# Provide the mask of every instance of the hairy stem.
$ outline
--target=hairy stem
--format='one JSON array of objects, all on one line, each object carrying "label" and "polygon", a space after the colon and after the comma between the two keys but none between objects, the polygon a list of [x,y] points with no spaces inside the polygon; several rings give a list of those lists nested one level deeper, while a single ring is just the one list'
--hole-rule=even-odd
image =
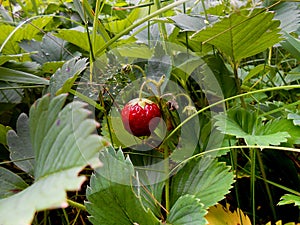
[{"label": "hairy stem", "polygon": [[86,208],[83,204],[73,201],[69,199],[67,199],[67,203],[71,206],[81,210],[83,211],[87,211]]},{"label": "hairy stem", "polygon": [[169,154],[168,149],[166,146],[164,149],[164,170],[166,178],[165,183],[165,207],[167,212],[171,211],[170,210],[170,199],[170,188],[169,169]]},{"label": "hairy stem", "polygon": [[[235,80],[236,85],[238,92],[238,94],[242,94],[240,81],[238,75],[238,65],[239,64],[235,63],[234,62],[233,69]],[[246,104],[245,103],[244,98],[242,95],[240,98],[241,104],[243,108],[246,108]]]},{"label": "hairy stem", "polygon": [[252,214],[252,220],[253,224],[256,224],[256,218],[255,211],[256,213],[255,198],[255,189],[256,171],[256,149],[252,148],[250,149],[251,167],[250,185],[251,200]]},{"label": "hairy stem", "polygon": [[261,155],[262,154],[258,151],[256,152],[257,154],[257,158],[259,165],[261,173],[265,186],[269,200],[270,204],[270,208],[271,208],[274,220],[277,221],[276,210],[275,212],[274,204],[271,192],[269,185],[266,181],[267,181],[266,173],[264,167],[263,161]]}]

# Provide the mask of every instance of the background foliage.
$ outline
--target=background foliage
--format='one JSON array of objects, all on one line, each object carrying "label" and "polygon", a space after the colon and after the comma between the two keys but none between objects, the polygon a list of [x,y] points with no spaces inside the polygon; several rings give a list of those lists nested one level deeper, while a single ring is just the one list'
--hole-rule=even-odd
[{"label": "background foliage", "polygon": [[[300,135],[299,91],[300,27],[299,3],[295,1],[157,1],[125,1],[77,0],[59,1],[33,0],[15,1],[5,0],[0,2],[0,184],[0,224],[208,224],[294,224],[300,221],[299,209],[300,205],[299,155]],[[156,93],[145,89],[142,94],[147,97],[158,95],[166,127],[160,125],[155,133],[157,137],[145,141],[132,136],[123,129],[117,112],[129,100],[139,94],[140,80],[151,77],[157,83],[163,75],[164,79]],[[136,151],[136,146],[149,148],[150,141],[160,144],[146,152]],[[186,151],[193,154],[185,156]],[[157,165],[154,170],[150,165]]]}]

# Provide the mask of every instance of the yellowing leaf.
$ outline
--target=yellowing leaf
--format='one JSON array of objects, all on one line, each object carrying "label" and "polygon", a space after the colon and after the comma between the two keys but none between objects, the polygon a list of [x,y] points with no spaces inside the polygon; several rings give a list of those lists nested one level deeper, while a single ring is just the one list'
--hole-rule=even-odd
[{"label": "yellowing leaf", "polygon": [[21,49],[19,46],[19,42],[22,40],[30,40],[34,39],[36,35],[40,33],[43,28],[52,20],[52,16],[43,16],[30,21],[26,24],[18,27],[8,26],[1,26],[0,31],[1,29],[1,34],[0,43],[2,43],[1,49],[3,54],[8,54],[6,55],[12,54],[12,55],[21,53]]},{"label": "yellowing leaf", "polygon": [[[288,222],[290,223],[285,223],[284,225],[300,225],[300,223],[297,223],[297,224],[293,222]],[[282,221],[280,220],[276,222],[275,225],[283,225]],[[269,222],[265,225],[270,225],[273,223]]]},{"label": "yellowing leaf", "polygon": [[251,225],[251,222],[248,216],[243,213],[242,210],[238,209],[237,210],[232,212],[229,208],[231,206],[228,204],[226,204],[226,208],[220,204],[210,207],[208,213],[205,217],[208,222],[208,225],[225,225],[223,224],[230,225],[235,225],[240,224],[247,225]]}]

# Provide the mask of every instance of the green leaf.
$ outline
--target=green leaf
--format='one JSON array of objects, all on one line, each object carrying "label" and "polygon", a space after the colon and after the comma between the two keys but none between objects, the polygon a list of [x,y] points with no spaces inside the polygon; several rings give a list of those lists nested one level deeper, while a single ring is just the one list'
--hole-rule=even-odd
[{"label": "green leaf", "polygon": [[18,83],[37,84],[43,84],[48,85],[49,83],[49,81],[44,78],[36,76],[32,74],[20,71],[7,68],[3,67],[0,67],[0,80],[5,81]]},{"label": "green leaf", "polygon": [[8,10],[5,9],[5,7],[0,7],[0,13],[2,17],[4,20],[5,21],[9,22],[13,22],[13,19],[10,14]]},{"label": "green leaf", "polygon": [[14,61],[10,61],[5,64],[6,69],[7,68],[9,68],[11,69],[28,73],[33,74],[33,75],[40,74],[40,65],[38,63],[31,61],[18,62]]},{"label": "green leaf", "polygon": [[112,142],[116,148],[121,147],[126,147],[130,146],[134,144],[142,144],[142,140],[130,134],[124,127],[121,118],[114,115],[109,117],[109,122],[110,124],[108,125],[106,120],[105,119],[102,123],[102,132],[101,134],[106,137],[109,138],[111,133]]},{"label": "green leaf", "polygon": [[[90,51],[89,37],[86,31],[82,30],[66,29],[60,29],[55,35],[55,36],[60,38],[73,44],[88,52]],[[96,38],[95,46],[93,46],[94,50],[94,52],[101,48],[105,43],[105,42],[101,35],[97,35]]]},{"label": "green leaf", "polygon": [[283,142],[287,142],[289,137],[291,137],[289,133],[285,131],[285,127],[279,126],[280,120],[270,121],[264,125],[262,121],[255,116],[257,115],[253,112],[245,109],[240,108],[238,109],[234,109],[227,111],[227,116],[223,113],[215,116],[217,129],[221,131],[222,133],[234,136],[238,138],[244,138],[245,142],[249,145],[259,145],[263,146],[274,145],[278,145]]},{"label": "green leaf", "polygon": [[3,43],[7,37],[8,36],[12,33],[15,27],[14,26],[1,24],[0,27],[1,33],[0,40],[0,44],[4,44]]},{"label": "green leaf", "polygon": [[162,195],[164,186],[164,182],[166,178],[164,170],[164,162],[162,158],[162,154],[155,150],[149,151],[148,150],[146,156],[144,151],[142,145],[146,146],[146,150],[150,146],[145,143],[133,147],[137,147],[140,151],[136,151],[137,154],[130,155],[130,159],[135,167],[136,171],[138,171],[139,185],[135,185],[134,188],[135,193],[141,195],[141,200],[145,208],[149,209],[159,218],[163,217],[160,203],[162,202]]},{"label": "green leaf", "polygon": [[[212,71],[214,75],[218,82],[218,83],[222,90],[223,94],[225,98],[232,96],[237,93],[237,90],[235,81],[233,75],[231,71],[229,71],[221,57],[217,55],[208,55],[204,57],[204,59],[207,64]],[[211,78],[207,78],[205,75],[204,79],[207,79],[207,83],[211,82]]]},{"label": "green leaf", "polygon": [[7,62],[11,60],[22,61],[25,59],[26,59],[32,54],[28,53],[21,53],[23,54],[7,55],[0,55],[0,65],[2,65]]},{"label": "green leaf", "polygon": [[[1,33],[3,37],[2,42],[0,38],[0,43],[1,43],[5,44],[0,47],[3,48],[2,53],[5,54],[9,55],[10,54],[14,55],[15,54],[19,54],[21,50],[19,44],[20,41],[25,40],[30,40],[34,39],[36,35],[40,33],[43,28],[44,27],[51,21],[53,17],[51,16],[44,16],[36,18],[35,18],[28,23],[22,24],[23,26],[16,27],[4,25],[0,26]],[[7,43],[3,43],[5,39],[6,39]]]},{"label": "green leaf", "polygon": [[7,145],[7,138],[6,136],[8,131],[12,129],[12,128],[8,126],[4,126],[3,124],[0,124],[0,144]]},{"label": "green leaf", "polygon": [[299,14],[299,4],[295,2],[280,2],[282,3],[278,4],[273,8],[271,9],[275,11],[275,14],[274,19],[279,20],[280,20],[280,28],[284,31],[288,33],[290,33],[298,30],[299,28],[300,19]]},{"label": "green leaf", "polygon": [[168,215],[167,220],[166,222],[173,225],[204,225],[206,224],[206,220],[204,217],[207,212],[203,207],[205,207],[204,206],[199,199],[192,195],[184,195],[179,198],[172,207],[169,214]]},{"label": "green leaf", "polygon": [[43,73],[54,74],[58,69],[62,67],[65,62],[63,61],[54,61],[50,62],[45,62],[42,66],[42,71]]},{"label": "green leaf", "polygon": [[22,113],[19,117],[17,121],[17,126],[16,124],[18,135],[14,130],[10,130],[7,134],[7,140],[9,147],[10,154],[10,158],[14,163],[14,164],[27,173],[31,175],[35,174],[34,173],[34,166],[35,162],[34,158],[34,154],[30,140],[29,121],[29,120],[26,114]]},{"label": "green leaf", "polygon": [[20,103],[23,97],[23,91],[20,87],[20,89],[16,88],[19,86],[16,84],[12,83],[0,82],[0,103],[11,103],[16,104]]},{"label": "green leaf", "polygon": [[187,82],[188,79],[192,73],[194,71],[199,67],[203,66],[205,63],[201,60],[199,60],[199,57],[192,57],[188,58],[180,64],[176,66],[177,67],[173,69],[172,74],[174,76],[179,78],[177,79],[184,81],[182,82]]},{"label": "green leaf", "polygon": [[278,110],[284,107],[284,103],[280,101],[275,101],[269,102],[268,100],[257,105],[255,108],[263,114],[267,114],[270,117],[274,118],[285,117],[287,116],[287,112],[283,110]]},{"label": "green leaf", "polygon": [[229,191],[233,182],[233,174],[229,171],[230,167],[226,166],[225,163],[221,163],[211,157],[207,156],[207,157],[192,159],[172,178],[170,201],[173,206],[177,200],[182,196],[187,194],[194,195],[199,198],[201,203],[204,204],[204,208],[206,209],[211,206],[216,204],[218,201],[222,200]]},{"label": "green leaf", "polygon": [[2,167],[0,167],[0,188],[1,186],[0,193],[0,199],[2,199],[10,196],[23,190],[28,187],[28,186],[22,178],[16,174]]},{"label": "green leaf", "polygon": [[49,62],[67,60],[72,59],[74,56],[71,51],[73,50],[69,49],[68,48],[68,44],[63,40],[59,38],[54,36],[50,33],[46,33],[43,37],[41,42],[33,40],[25,40],[23,41],[19,44],[25,51],[30,52],[39,52],[31,55],[32,60],[40,64],[43,64]]},{"label": "green leaf", "polygon": [[113,53],[116,49],[118,51],[118,55],[119,53],[122,57],[126,57],[126,60],[128,60],[128,58],[132,58],[134,59],[138,58],[143,59],[150,59],[153,53],[153,49],[152,51],[150,48],[143,44],[131,43],[128,44],[122,45],[117,47],[117,48],[112,50]]},{"label": "green leaf", "polygon": [[295,195],[291,194],[286,194],[282,196],[279,203],[277,204],[279,205],[294,204],[294,205],[299,207],[300,209],[300,196]]},{"label": "green leaf", "polygon": [[298,60],[300,60],[300,43],[299,39],[296,38],[285,32],[284,33],[285,40],[280,43],[283,48],[290,53]]},{"label": "green leaf", "polygon": [[216,21],[217,18],[215,17],[209,17],[209,21],[206,21],[206,18],[201,16],[193,15],[193,16],[185,14],[178,14],[169,18],[170,20],[174,21],[175,25],[179,27],[182,31],[198,31],[206,27],[208,23],[212,23],[212,22]]},{"label": "green leaf", "polygon": [[133,192],[132,182],[134,179],[134,168],[129,158],[125,158],[121,150],[116,153],[114,149],[110,148],[105,150],[100,153],[100,159],[104,165],[102,168],[97,169],[95,174],[91,177],[90,186],[87,190],[87,196],[88,202],[86,202],[87,211],[91,214],[90,221],[94,224],[126,224],[130,225],[135,223],[144,225],[160,224],[158,220],[150,210],[145,209],[141,201],[141,197]]},{"label": "green leaf", "polygon": [[172,71],[171,62],[171,56],[167,55],[164,49],[164,48],[160,42],[157,42],[155,46],[154,54],[152,58],[148,60],[146,71],[147,76],[152,77],[157,80],[159,80],[163,74],[166,78],[162,85],[161,84],[161,89],[164,90],[170,77],[171,69]]},{"label": "green leaf", "polygon": [[300,113],[299,112],[297,113],[289,113],[287,117],[288,119],[293,120],[293,124],[297,126],[300,126]]},{"label": "green leaf", "polygon": [[50,79],[49,90],[49,91],[52,96],[58,95],[64,93],[68,93],[71,88],[78,77],[78,76],[87,66],[86,60],[84,57],[83,59],[73,58],[65,63],[61,68],[56,71]]},{"label": "green leaf", "polygon": [[[300,80],[300,66],[298,66],[292,69],[288,72],[286,77],[285,78],[286,83],[290,84],[291,83],[295,81],[296,81]],[[300,51],[300,45],[299,47],[299,53]]]},{"label": "green leaf", "polygon": [[244,84],[251,79],[259,74],[263,72],[265,74],[266,74],[275,68],[272,68],[271,66],[263,64],[259,64],[259,65],[250,70],[250,71],[245,77],[243,80],[243,84]]},{"label": "green leaf", "polygon": [[142,17],[147,15],[146,12],[148,12],[144,9],[140,8],[135,8],[137,9],[132,10],[128,16],[125,19],[108,22],[104,24],[105,28],[111,32],[116,34],[121,32],[126,28],[133,24],[136,20]]},{"label": "green leaf", "polygon": [[264,125],[258,127],[257,134],[261,134],[268,133],[266,134],[271,133],[282,132],[286,134],[282,134],[287,138],[287,143],[289,143],[291,145],[296,144],[300,144],[300,138],[299,134],[300,132],[300,128],[299,126],[295,126],[292,121],[284,118],[279,118],[272,121],[270,121]]},{"label": "green leaf", "polygon": [[274,15],[270,12],[265,12],[260,9],[256,9],[251,12],[246,10],[244,11],[235,12],[227,17],[225,17],[219,22],[217,22],[211,26],[194,34],[191,38],[205,44],[207,43],[215,46],[226,55],[234,63],[238,63],[244,58],[246,58],[261,52],[277,43],[281,40],[278,27],[280,23],[273,20]]},{"label": "green leaf", "polygon": [[103,120],[102,127],[102,135],[110,138],[109,132],[109,127],[112,136],[112,142],[116,148],[122,147],[123,148],[129,147],[135,149],[136,154],[132,154],[130,158],[132,162],[135,167],[139,172],[139,183],[143,184],[143,187],[137,186],[134,187],[134,191],[140,194],[142,202],[145,208],[150,208],[153,213],[158,217],[161,217],[161,208],[157,202],[161,202],[162,196],[162,190],[164,186],[165,175],[164,174],[164,165],[161,158],[162,154],[154,150],[155,151],[147,151],[147,155],[145,157],[145,149],[150,150],[148,145],[157,145],[153,142],[160,143],[161,139],[150,138],[148,143],[137,138],[130,134],[125,130],[120,117],[117,117],[117,110],[112,110],[109,119],[110,126],[108,127],[107,122]]},{"label": "green leaf", "polygon": [[[99,151],[108,143],[95,133],[96,127],[96,122],[92,119],[88,119],[90,112],[84,108],[85,104],[81,102],[73,102],[67,105],[62,109],[66,99],[67,95],[60,95],[50,100],[50,96],[46,95],[40,99],[30,108],[29,119],[30,137],[35,158],[34,177],[34,183],[23,191],[4,199],[0,200],[0,224],[30,224],[35,212],[47,209],[67,206],[66,197],[66,191],[71,191],[78,190],[86,177],[77,175],[87,165],[94,167],[101,165],[98,157]],[[21,120],[20,123],[26,123],[26,121]]]}]

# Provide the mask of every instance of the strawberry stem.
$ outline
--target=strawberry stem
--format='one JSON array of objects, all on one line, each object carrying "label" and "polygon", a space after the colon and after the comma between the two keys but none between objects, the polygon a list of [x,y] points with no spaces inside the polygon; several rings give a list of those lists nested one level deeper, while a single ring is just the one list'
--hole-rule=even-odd
[{"label": "strawberry stem", "polygon": [[170,188],[169,169],[169,154],[167,146],[165,146],[164,151],[164,164],[165,176],[167,176],[165,182],[165,207],[167,212],[171,211],[170,210],[170,200],[169,202],[170,195],[170,191],[169,193]]},{"label": "strawberry stem", "polygon": [[158,82],[152,79],[146,79],[142,84],[139,91],[139,100],[143,99],[142,98],[142,91],[145,85],[149,83],[151,83],[155,85],[158,95],[159,97],[161,94],[161,90],[160,90],[163,83],[165,79],[165,75],[163,75]]},{"label": "strawberry stem", "polygon": [[[145,81],[144,81],[140,88],[139,93],[139,99],[141,102],[142,98],[142,93],[144,86],[150,81],[147,80]],[[148,81],[148,82],[147,83],[147,81]]]},{"label": "strawberry stem", "polygon": [[67,199],[67,201],[68,205],[83,211],[87,211],[86,207],[84,207],[86,206],[82,204],[71,200],[69,199]]},{"label": "strawberry stem", "polygon": [[134,65],[131,66],[137,69],[142,73],[143,77],[146,77],[145,71],[139,66],[134,64]]}]

